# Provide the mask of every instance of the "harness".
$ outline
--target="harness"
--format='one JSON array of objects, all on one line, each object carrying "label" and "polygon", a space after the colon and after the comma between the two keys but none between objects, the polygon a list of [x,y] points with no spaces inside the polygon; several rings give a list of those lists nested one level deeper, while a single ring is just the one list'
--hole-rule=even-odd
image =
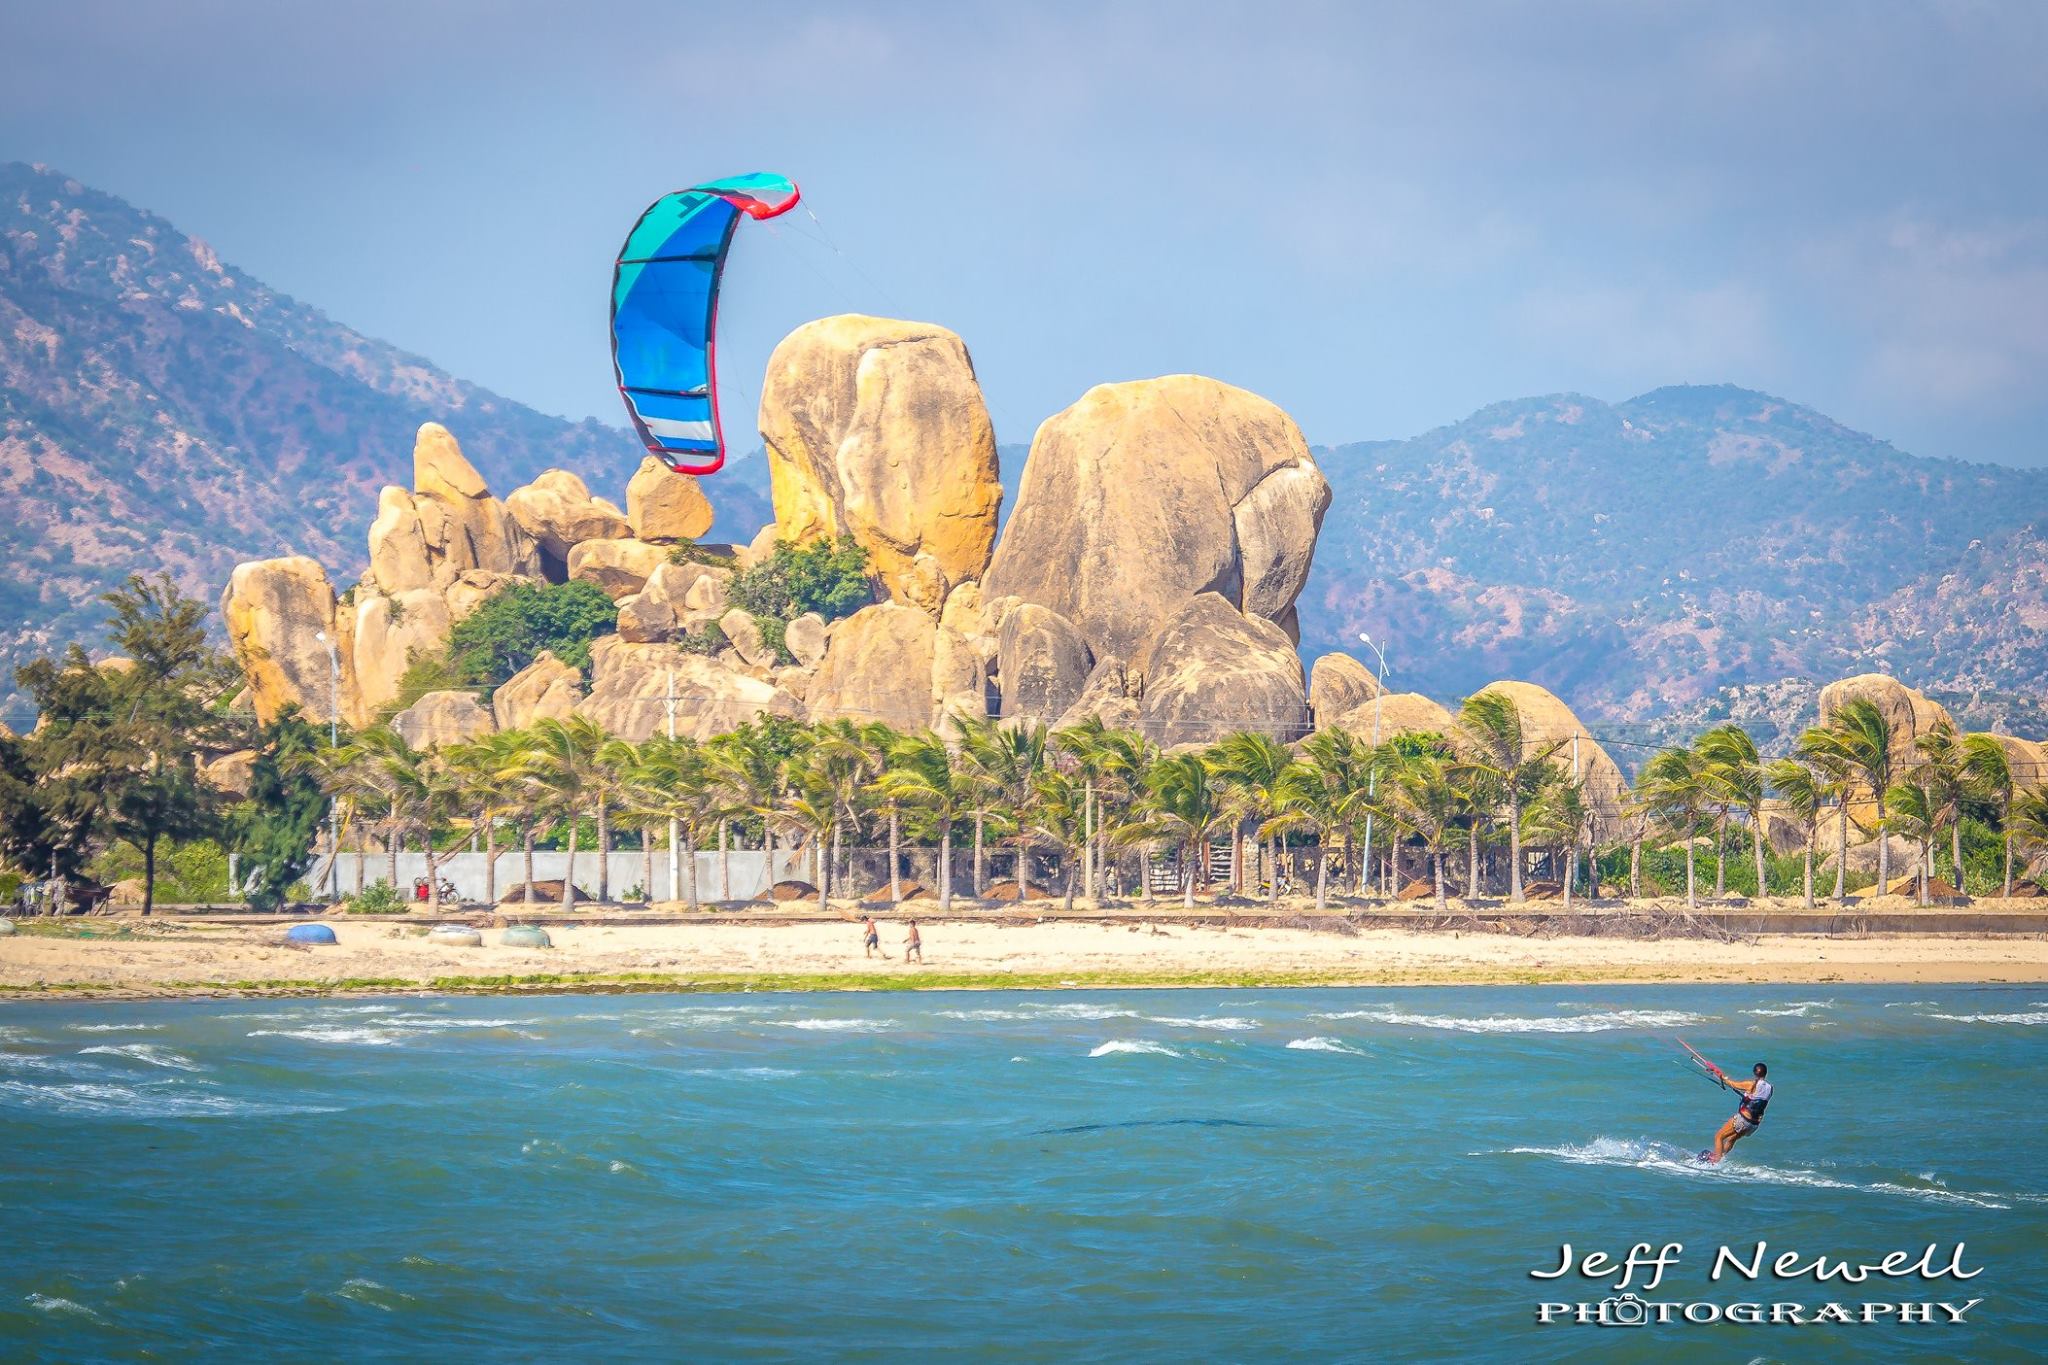
[{"label": "harness", "polygon": [[1765,1092],[1760,1096],[1753,1091],[1742,1099],[1737,1112],[1753,1125],[1761,1122],[1771,1097],[1771,1089],[1768,1082],[1759,1081],[1757,1086]]}]

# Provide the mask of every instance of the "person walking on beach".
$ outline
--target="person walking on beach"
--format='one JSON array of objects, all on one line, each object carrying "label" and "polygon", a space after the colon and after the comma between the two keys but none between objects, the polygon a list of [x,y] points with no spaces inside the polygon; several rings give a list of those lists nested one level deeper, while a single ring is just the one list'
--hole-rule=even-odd
[{"label": "person walking on beach", "polygon": [[1753,1067],[1753,1080],[1731,1080],[1720,1076],[1724,1085],[1742,1096],[1738,1109],[1717,1133],[1713,1148],[1701,1154],[1699,1159],[1709,1164],[1720,1163],[1735,1143],[1758,1129],[1774,1089],[1767,1079],[1767,1065],[1759,1060]]},{"label": "person walking on beach", "polygon": [[911,960],[911,955],[915,954],[919,964],[923,965],[920,930],[915,919],[908,921],[903,960],[907,963]]},{"label": "person walking on beach", "polygon": [[879,932],[877,924],[871,915],[863,916],[864,942],[864,957],[872,958],[879,950]]}]

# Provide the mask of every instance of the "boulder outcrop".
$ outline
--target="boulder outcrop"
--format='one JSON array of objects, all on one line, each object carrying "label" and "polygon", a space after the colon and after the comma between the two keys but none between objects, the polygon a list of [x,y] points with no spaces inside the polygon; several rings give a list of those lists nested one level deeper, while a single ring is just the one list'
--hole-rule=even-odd
[{"label": "boulder outcrop", "polygon": [[360,708],[364,718],[397,697],[401,679],[414,658],[431,654],[445,646],[453,622],[443,594],[432,588],[415,589],[385,596],[359,589],[355,606],[353,641],[354,664]]},{"label": "boulder outcrop", "polygon": [[655,457],[646,457],[628,484],[626,515],[633,537],[648,541],[697,540],[709,531],[714,519],[713,509],[695,477],[674,471]]},{"label": "boulder outcrop", "polygon": [[437,583],[443,585],[468,569],[504,574],[532,575],[539,571],[539,561],[529,537],[491,494],[485,482],[463,454],[453,434],[438,423],[428,422],[419,427],[414,448],[414,507],[420,519],[426,555]]},{"label": "boulder outcrop", "polygon": [[417,751],[461,742],[496,730],[492,712],[484,707],[473,693],[457,690],[427,692],[410,706],[396,714],[391,722],[394,729]]},{"label": "boulder outcrop", "polygon": [[807,612],[797,616],[788,623],[785,630],[785,646],[800,666],[813,667],[823,660],[828,640],[828,625],[816,612]]},{"label": "boulder outcrop", "polygon": [[615,735],[637,743],[666,728],[666,689],[674,683],[676,734],[702,740],[768,714],[801,719],[803,704],[768,682],[728,668],[716,660],[682,653],[670,645],[633,645],[611,635],[592,643],[591,688],[578,710]]},{"label": "boulder outcrop", "polygon": [[654,643],[671,639],[680,630],[689,591],[700,575],[709,572],[703,565],[677,564],[663,561],[647,578],[640,591],[619,601],[618,632],[629,643]]},{"label": "boulder outcrop", "polygon": [[766,443],[779,536],[791,542],[846,533],[868,551],[875,572],[892,599],[937,616],[952,586],[981,577],[994,545],[1001,495],[993,430],[966,346],[956,334],[938,325],[844,314],[805,324],[786,337],[771,355],[762,392],[759,424]]},{"label": "boulder outcrop", "polygon": [[634,533],[624,514],[612,502],[592,496],[582,479],[568,471],[549,469],[509,495],[505,505],[509,514],[532,540],[542,556],[541,563],[551,581],[560,581],[567,575],[567,563],[571,550],[582,541],[630,539]]},{"label": "boulder outcrop", "polygon": [[766,667],[777,662],[776,652],[764,639],[760,626],[750,612],[737,608],[731,608],[720,617],[717,624],[731,646],[745,663],[758,667]]},{"label": "boulder outcrop", "polygon": [[580,672],[558,658],[550,651],[542,651],[533,661],[497,688],[492,697],[492,709],[496,727],[500,730],[523,729],[543,718],[565,719],[574,713],[582,698],[582,680]]},{"label": "boulder outcrop", "polygon": [[1336,724],[1367,744],[1373,741],[1377,714],[1378,736],[1381,742],[1396,735],[1407,733],[1433,733],[1449,736],[1454,730],[1455,721],[1450,711],[1435,701],[1419,693],[1384,693],[1380,697],[1363,702],[1339,718]]},{"label": "boulder outcrop", "polygon": [[915,730],[934,723],[936,716],[935,660],[939,627],[933,617],[918,609],[894,602],[871,605],[834,625],[826,651],[806,692],[806,704],[810,720],[883,721],[900,729]]},{"label": "boulder outcrop", "polygon": [[1309,672],[1309,700],[1312,713],[1318,726],[1334,725],[1347,712],[1383,691],[1378,681],[1362,662],[1347,654],[1329,653],[1316,659]]},{"label": "boulder outcrop", "polygon": [[615,601],[640,592],[654,572],[668,561],[668,552],[661,547],[632,538],[611,538],[580,541],[571,547],[567,559],[568,579],[592,582]]},{"label": "boulder outcrop", "polygon": [[1577,774],[1582,783],[1589,806],[1599,823],[1598,835],[1612,834],[1621,816],[1628,789],[1624,775],[1605,749],[1588,735],[1583,724],[1561,700],[1540,685],[1503,679],[1480,690],[1499,692],[1511,698],[1521,715],[1525,742],[1533,745],[1560,744],[1552,760],[1567,773],[1573,772],[1576,756]]},{"label": "boulder outcrop", "polygon": [[1304,582],[1330,492],[1296,424],[1270,401],[1210,378],[1176,375],[1096,387],[1039,427],[1014,513],[983,583],[988,601],[1010,595],[1049,608],[1074,622],[1093,654],[1138,660],[1159,630],[1199,593],[1218,593],[1234,608],[1284,623]]},{"label": "boulder outcrop", "polygon": [[1055,611],[1027,601],[1007,609],[997,632],[997,668],[1001,691],[1001,714],[1005,717],[1026,717],[1048,722],[1062,715],[1080,696],[1095,662],[1087,644],[1074,624]]},{"label": "boulder outcrop", "polygon": [[339,659],[341,720],[355,721],[356,679],[346,633],[338,628],[335,593],[321,564],[307,556],[288,557],[240,563],[232,573],[219,605],[230,643],[248,684],[249,699],[257,716],[264,724],[273,720],[286,704],[297,704],[308,719],[322,723],[335,716],[327,641],[335,642]]},{"label": "boulder outcrop", "polygon": [[1140,727],[1146,737],[1163,746],[1211,743],[1239,730],[1251,730],[1288,742],[1308,731],[1308,712],[1303,673],[1292,643],[1278,626],[1261,616],[1246,616],[1218,593],[1201,593],[1185,603],[1155,639],[1145,663],[1143,693],[1138,705]]}]

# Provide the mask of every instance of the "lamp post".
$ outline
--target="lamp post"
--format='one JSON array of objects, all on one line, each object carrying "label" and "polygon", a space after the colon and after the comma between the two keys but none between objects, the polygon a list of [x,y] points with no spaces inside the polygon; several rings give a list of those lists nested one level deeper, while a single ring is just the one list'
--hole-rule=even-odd
[{"label": "lamp post", "polygon": [[[314,638],[326,647],[330,663],[330,748],[338,748],[339,679],[340,674],[337,648],[334,642],[325,631],[319,631]],[[330,842],[330,899],[339,900],[339,852],[338,803],[330,796],[329,824]]]},{"label": "lamp post", "polygon": [[1376,681],[1372,743],[1375,754],[1368,776],[1368,812],[1365,830],[1366,884],[1370,885],[1374,812],[1371,805],[1376,790],[1377,762],[1376,752],[1380,739],[1381,715],[1381,698],[1384,694],[1384,681],[1388,674],[1384,653],[1367,632],[1360,632],[1359,640],[1372,650],[1379,665]]}]

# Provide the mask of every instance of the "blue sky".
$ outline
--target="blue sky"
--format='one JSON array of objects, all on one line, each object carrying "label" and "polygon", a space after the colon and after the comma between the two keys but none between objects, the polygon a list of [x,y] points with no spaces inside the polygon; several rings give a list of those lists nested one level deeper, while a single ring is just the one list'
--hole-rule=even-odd
[{"label": "blue sky", "polygon": [[548,411],[620,421],[607,361],[604,295],[616,243],[647,200],[699,178],[757,168],[791,174],[814,206],[738,244],[722,315],[723,374],[749,399],[773,341],[802,319],[851,309],[939,321],[967,338],[1003,440],[1018,441],[1093,383],[1185,370],[1209,373],[1280,401],[1318,442],[1410,435],[1501,398],[1569,389],[1616,400],[1664,383],[1733,381],[1796,398],[1920,454],[2048,464],[2048,4],[1224,4],[354,3],[320,6],[253,1],[13,3],[0,28],[0,158],[45,162],[162,214],[263,279],[444,367]]}]

